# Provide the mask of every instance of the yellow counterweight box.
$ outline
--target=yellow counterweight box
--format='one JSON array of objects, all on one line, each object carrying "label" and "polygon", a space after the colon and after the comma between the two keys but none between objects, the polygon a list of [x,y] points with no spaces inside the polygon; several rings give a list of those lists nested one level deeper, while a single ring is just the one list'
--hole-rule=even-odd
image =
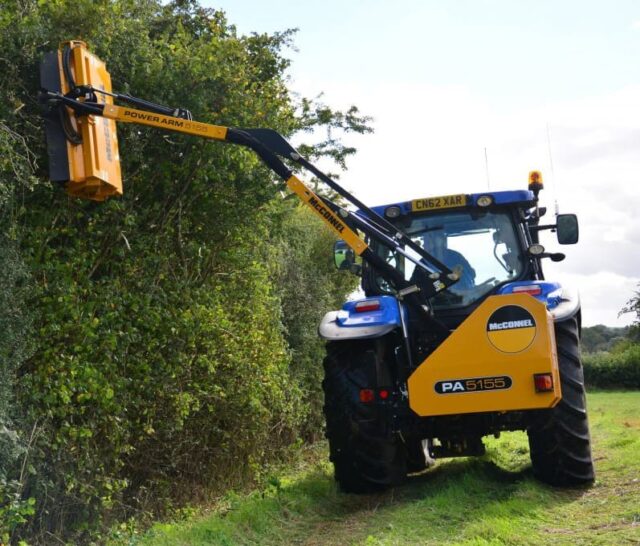
[{"label": "yellow counterweight box", "polygon": [[[561,398],[560,384],[553,321],[544,304],[527,294],[490,296],[413,372],[408,381],[409,404],[413,411],[421,416],[433,416],[546,408],[554,407]],[[546,388],[541,391],[536,383],[536,375],[546,380]]]}]

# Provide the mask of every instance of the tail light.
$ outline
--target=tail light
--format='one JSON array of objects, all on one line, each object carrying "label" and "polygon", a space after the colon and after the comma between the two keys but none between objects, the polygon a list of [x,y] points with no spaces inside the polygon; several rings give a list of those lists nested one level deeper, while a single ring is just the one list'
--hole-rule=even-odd
[{"label": "tail light", "polygon": [[538,295],[542,293],[542,288],[538,285],[524,285],[522,286],[517,286],[512,289],[512,293],[522,293],[529,294],[533,296]]},{"label": "tail light", "polygon": [[366,301],[361,301],[355,304],[355,312],[363,312],[379,310],[381,306],[380,300],[364,300]]},{"label": "tail light", "polygon": [[375,398],[375,394],[374,390],[370,389],[361,389],[359,395],[360,401],[363,403],[369,403],[373,402]]},{"label": "tail light", "polygon": [[553,391],[553,376],[549,373],[542,374],[534,374],[534,383],[536,392],[548,392]]}]

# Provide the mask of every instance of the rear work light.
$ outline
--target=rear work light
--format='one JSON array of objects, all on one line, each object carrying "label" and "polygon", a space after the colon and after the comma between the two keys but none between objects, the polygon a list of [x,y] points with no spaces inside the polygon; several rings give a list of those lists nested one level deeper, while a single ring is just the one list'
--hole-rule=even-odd
[{"label": "rear work light", "polygon": [[494,201],[493,197],[490,195],[482,195],[477,199],[476,204],[481,207],[486,207],[492,205]]},{"label": "rear work light", "polygon": [[553,391],[553,376],[549,373],[542,374],[534,374],[534,383],[536,392],[548,392]]},{"label": "rear work light", "polygon": [[545,249],[543,245],[537,243],[530,245],[527,250],[529,254],[534,256],[538,256],[544,253]]},{"label": "rear work light", "polygon": [[517,286],[513,288],[512,293],[524,293],[529,294],[533,296],[538,295],[542,293],[542,288],[538,285],[526,285],[522,286]]},{"label": "rear work light", "polygon": [[387,218],[392,218],[390,219],[398,218],[401,214],[401,208],[397,206],[390,206],[385,209],[384,213]]},{"label": "rear work light", "polygon": [[355,312],[363,312],[379,310],[381,305],[379,300],[365,300],[367,301],[362,301],[355,304]]}]

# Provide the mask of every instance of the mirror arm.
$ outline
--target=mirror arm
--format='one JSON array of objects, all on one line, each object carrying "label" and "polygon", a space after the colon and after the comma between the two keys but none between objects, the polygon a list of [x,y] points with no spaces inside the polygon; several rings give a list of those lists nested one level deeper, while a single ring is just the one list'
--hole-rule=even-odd
[{"label": "mirror arm", "polygon": [[563,253],[547,253],[545,252],[535,257],[542,259],[543,258],[549,258],[554,262],[559,262],[565,259],[566,255]]},{"label": "mirror arm", "polygon": [[557,228],[557,224],[548,224],[546,225],[537,225],[529,226],[529,229],[533,231],[549,230],[553,230]]}]

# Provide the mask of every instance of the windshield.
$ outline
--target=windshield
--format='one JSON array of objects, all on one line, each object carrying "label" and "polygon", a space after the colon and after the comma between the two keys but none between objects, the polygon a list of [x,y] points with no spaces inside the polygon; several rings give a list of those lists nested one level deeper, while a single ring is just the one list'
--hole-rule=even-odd
[{"label": "windshield", "polygon": [[[525,266],[521,250],[511,217],[507,212],[475,211],[447,212],[411,217],[409,223],[402,226],[403,231],[415,242],[451,269],[460,273],[460,280],[432,299],[432,304],[435,308],[452,307],[462,307],[470,304],[489,292],[498,284],[519,278]],[[376,245],[376,252],[403,274],[406,280],[419,285],[429,282],[421,268],[416,269],[414,263],[383,245]],[[389,285],[380,277],[376,277],[376,283],[382,291],[389,291]],[[406,249],[409,255],[418,256],[410,249]]]}]

